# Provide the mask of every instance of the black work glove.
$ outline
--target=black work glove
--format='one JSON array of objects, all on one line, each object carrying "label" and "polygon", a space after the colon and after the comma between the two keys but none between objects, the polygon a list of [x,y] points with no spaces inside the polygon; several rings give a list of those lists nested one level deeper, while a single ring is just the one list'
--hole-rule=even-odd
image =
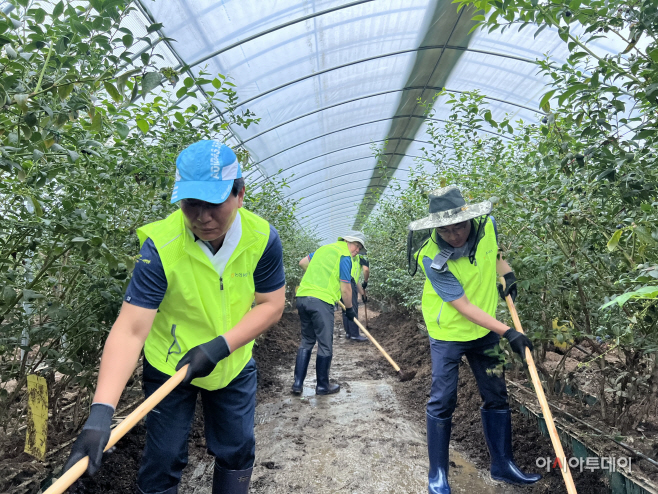
[{"label": "black work glove", "polygon": [[367,283],[368,285],[367,281],[364,281],[361,286],[363,286],[361,287],[365,290],[367,287]]},{"label": "black work glove", "polygon": [[367,303],[368,297],[366,293],[364,292],[362,295],[362,299],[364,303]]},{"label": "black work glove", "polygon": [[346,316],[350,321],[354,321],[354,320],[356,317],[356,313],[353,307],[348,307],[345,312]]},{"label": "black work glove", "polygon": [[181,358],[176,367],[177,371],[188,363],[189,365],[185,378],[182,382],[188,384],[194,379],[208,376],[220,361],[230,355],[230,350],[228,344],[222,335],[208,342],[192,348]]},{"label": "black work glove", "polygon": [[502,284],[497,284],[499,294],[502,300],[505,301],[507,295],[509,295],[514,303],[518,294],[517,289],[517,281],[515,276],[513,272],[509,272],[503,276],[505,281],[505,290],[503,290]]},{"label": "black work glove", "polygon": [[89,457],[89,463],[86,472],[89,476],[94,475],[100,467],[103,456],[103,451],[108,442],[111,432],[110,428],[114,411],[114,407],[107,404],[99,403],[94,403],[91,407],[90,414],[81,432],[74,443],[68,460],[64,467],[63,472],[67,471],[77,462],[87,456]]},{"label": "black work glove", "polygon": [[508,341],[513,351],[518,354],[525,359],[525,348],[527,347],[531,350],[533,350],[533,345],[529,338],[524,334],[519,332],[514,329],[510,328],[503,335]]}]

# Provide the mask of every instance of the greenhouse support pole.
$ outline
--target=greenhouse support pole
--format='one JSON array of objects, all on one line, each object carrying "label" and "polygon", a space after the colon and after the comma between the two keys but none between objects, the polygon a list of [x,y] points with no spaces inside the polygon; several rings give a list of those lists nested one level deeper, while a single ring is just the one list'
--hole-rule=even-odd
[{"label": "greenhouse support pole", "polygon": [[[104,451],[108,450],[112,447],[149,412],[173,390],[176,386],[182,382],[186,375],[189,363],[180,369],[137,408],[122,421],[113,429]],[[62,494],[86,471],[89,461],[89,457],[87,456],[77,462],[49,487],[43,494]]]},{"label": "greenhouse support pole", "polygon": [[[530,349],[526,346],[525,351],[525,358],[540,405],[542,412],[556,456],[557,460],[562,463],[560,470],[562,474],[567,490],[568,494],[577,494],[576,488],[570,471],[568,461],[565,454],[553,419],[552,414],[541,383]],[[505,299],[516,330],[525,335],[513,301],[510,295],[506,295]],[[504,277],[499,278],[504,290],[506,285]]]}]

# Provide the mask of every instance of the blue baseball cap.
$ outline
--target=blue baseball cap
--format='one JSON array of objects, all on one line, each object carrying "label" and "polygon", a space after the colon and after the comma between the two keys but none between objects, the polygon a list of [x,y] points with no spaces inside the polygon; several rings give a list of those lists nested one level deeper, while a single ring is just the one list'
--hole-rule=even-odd
[{"label": "blue baseball cap", "polygon": [[176,162],[176,174],[175,183],[172,194],[171,204],[184,199],[196,199],[216,204],[222,203],[229,197],[235,179],[242,177],[241,167],[233,150],[218,140],[201,140],[185,148],[178,156]]}]

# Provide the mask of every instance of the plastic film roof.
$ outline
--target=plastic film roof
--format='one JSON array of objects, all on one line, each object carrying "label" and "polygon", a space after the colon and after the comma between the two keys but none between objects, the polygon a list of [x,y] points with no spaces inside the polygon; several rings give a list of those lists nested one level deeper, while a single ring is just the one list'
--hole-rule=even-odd
[{"label": "plastic film roof", "polygon": [[[234,128],[230,145],[247,147],[256,169],[246,180],[251,187],[270,187],[267,178],[277,175],[287,179],[289,186],[284,192],[288,197],[300,200],[299,224],[315,229],[323,240],[332,241],[346,231],[361,227],[356,215],[367,215],[376,205],[374,191],[385,190],[388,182],[380,176],[372,148],[388,142],[385,159],[388,174],[404,181],[426,138],[424,112],[417,99],[429,100],[443,88],[456,93],[477,89],[486,96],[494,117],[510,114],[516,119],[536,121],[539,100],[546,90],[533,62],[548,52],[558,61],[566,58],[566,48],[555,32],[546,29],[534,39],[535,28],[501,33],[470,32],[472,12],[457,12],[452,0],[164,0],[140,1],[140,11],[126,21],[138,33],[137,24],[163,23],[162,34],[177,41],[158,45],[168,66],[189,65],[194,76],[204,72],[225,74],[236,84],[240,109],[250,109],[261,121],[247,129]],[[447,117],[448,107],[439,99],[434,106],[439,122]],[[599,40],[598,50],[606,53],[614,41]]]}]

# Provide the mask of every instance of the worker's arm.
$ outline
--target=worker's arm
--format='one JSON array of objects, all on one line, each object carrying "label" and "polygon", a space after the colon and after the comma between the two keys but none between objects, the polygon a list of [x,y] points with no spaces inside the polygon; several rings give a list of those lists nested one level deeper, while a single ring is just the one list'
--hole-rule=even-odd
[{"label": "worker's arm", "polygon": [[247,313],[233,328],[223,335],[231,351],[232,352],[254,340],[257,337],[279,321],[283,313],[285,302],[285,286],[279,289],[269,293],[255,293],[255,307]]},{"label": "worker's arm", "polygon": [[105,344],[101,360],[97,387],[93,402],[110,404],[115,408],[127,382],[134,370],[142,348],[152,326],[157,310],[143,308],[124,302],[118,317],[111,330]]},{"label": "worker's arm", "polygon": [[464,295],[459,298],[449,303],[453,307],[468,320],[484,328],[494,332],[500,335],[502,335],[510,328],[490,315],[480,308],[470,302],[466,295]]},{"label": "worker's arm", "polygon": [[363,279],[362,283],[365,284],[367,284],[369,277],[369,266],[363,265],[362,267]]},{"label": "worker's arm", "polygon": [[304,258],[299,261],[299,266],[303,269],[301,270],[306,271],[310,262],[310,260],[308,256],[305,256]]},{"label": "worker's arm", "polygon": [[351,283],[347,282],[341,281],[340,285],[341,291],[341,297],[344,304],[346,308],[352,308],[352,290]]},{"label": "worker's arm", "polygon": [[499,276],[503,276],[511,272],[512,272],[512,268],[511,268],[506,260],[502,259],[502,257],[498,257],[496,264],[496,269],[497,273]]}]

